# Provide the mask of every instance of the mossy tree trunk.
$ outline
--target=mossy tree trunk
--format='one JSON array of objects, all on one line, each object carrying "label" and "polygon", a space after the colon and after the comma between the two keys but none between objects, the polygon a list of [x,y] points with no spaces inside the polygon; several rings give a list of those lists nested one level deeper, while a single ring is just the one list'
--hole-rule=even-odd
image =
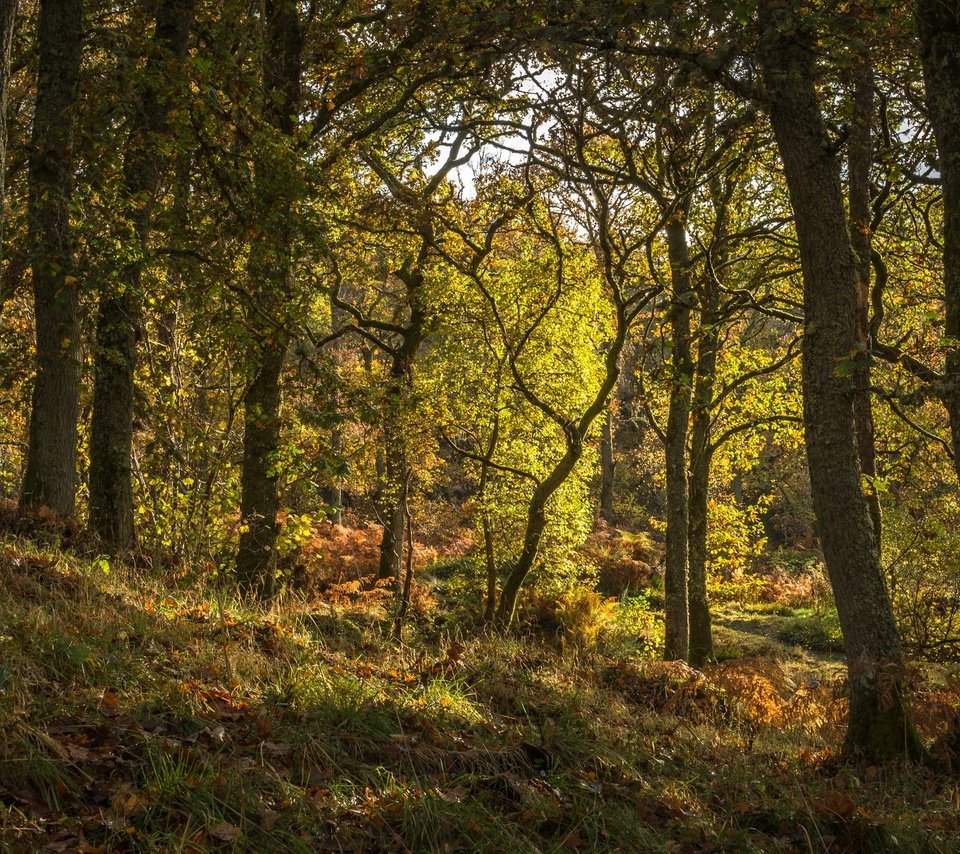
[{"label": "mossy tree trunk", "polygon": [[[717,365],[719,326],[712,311],[704,306],[701,310],[701,328],[698,346],[695,387],[693,392],[688,494],[689,506],[688,551],[689,568],[688,585],[689,617],[689,640],[688,661],[698,668],[713,655],[712,629],[707,588],[707,543],[710,476],[713,455],[712,436],[712,416],[713,388]],[[709,297],[701,302],[709,304]]]},{"label": "mossy tree trunk", "polygon": [[77,480],[77,447],[80,365],[80,328],[78,320],[78,280],[74,264],[69,214],[74,182],[73,138],[79,89],[82,36],[82,0],[41,0],[38,26],[39,66],[29,162],[28,236],[31,253],[36,332],[36,375],[33,389],[27,461],[20,505],[33,511],[45,506],[64,517],[74,516]]},{"label": "mossy tree trunk", "polygon": [[858,277],[856,260],[848,234],[838,159],[824,125],[816,89],[814,37],[787,7],[770,4],[761,9],[762,36],[759,53],[770,119],[782,161],[795,218],[803,276],[805,322],[802,361],[805,436],[813,502],[821,544],[842,627],[849,677],[850,714],[844,752],[872,761],[901,757],[918,758],[924,750],[910,719],[899,634],[884,581],[877,542],[863,492],[853,413],[856,362]]},{"label": "mossy tree trunk", "polygon": [[[18,0],[0,0],[0,164],[5,164],[8,136],[6,116],[7,109],[13,35],[16,22],[16,13],[19,4]],[[0,169],[0,247],[2,247],[4,235],[4,204],[6,169]],[[2,294],[0,294],[0,304],[2,304]]]},{"label": "mossy tree trunk", "polygon": [[121,270],[115,281],[107,281],[99,298],[94,356],[94,388],[90,446],[90,527],[107,550],[113,554],[134,549],[135,543],[131,462],[134,414],[134,374],[136,366],[138,329],[142,307],[142,270],[159,183],[164,164],[168,119],[186,53],[195,0],[162,0],[156,8],[155,29],[144,75],[144,84],[132,120],[124,161],[124,189],[132,235],[137,244],[135,261]]},{"label": "mossy tree trunk", "polygon": [[252,304],[247,308],[252,338],[250,350],[250,382],[243,401],[244,432],[241,477],[241,532],[236,563],[237,578],[242,588],[266,598],[273,594],[276,567],[277,517],[279,509],[277,458],[279,448],[282,398],[280,382],[290,337],[284,318],[291,295],[291,258],[294,233],[292,201],[295,192],[294,137],[301,105],[301,60],[302,38],[299,6],[294,0],[265,0],[263,5],[264,45],[262,56],[264,118],[276,136],[263,144],[255,159],[255,180],[261,215],[246,268]]},{"label": "mossy tree trunk", "polygon": [[945,306],[945,335],[951,346],[947,352],[942,395],[949,417],[954,464],[960,479],[960,343],[960,277],[960,7],[944,0],[917,0],[916,14],[928,112],[937,143],[943,200],[943,286]]},{"label": "mossy tree trunk", "polygon": [[615,451],[614,441],[615,437],[612,406],[608,404],[601,427],[600,450],[599,515],[600,519],[608,525],[614,524]]},{"label": "mossy tree trunk", "polygon": [[693,375],[693,365],[691,349],[691,319],[693,296],[687,228],[688,199],[680,202],[667,226],[667,235],[671,276],[670,326],[672,346],[671,383],[665,442],[666,488],[667,505],[664,590],[665,596],[665,660],[686,660],[689,654],[688,559],[689,513],[687,471],[687,444],[690,418]]},{"label": "mossy tree trunk", "polygon": [[[384,431],[384,451],[385,469],[378,510],[384,528],[380,546],[378,578],[401,578],[404,530],[407,516],[409,496],[407,487],[410,477],[409,447],[408,400],[413,381],[413,370],[418,351],[427,334],[427,311],[423,301],[423,273],[418,263],[405,265],[394,273],[404,285],[410,313],[408,323],[402,328],[398,345],[391,351],[391,365],[387,395]],[[424,260],[427,244],[425,239],[421,252],[420,262]]]},{"label": "mossy tree trunk", "polygon": [[[875,90],[872,65],[865,51],[859,51],[854,61],[852,80],[852,118],[848,143],[848,207],[851,243],[856,256],[857,284],[856,347],[866,356],[871,350],[870,316],[870,296],[872,261],[872,243],[871,226],[872,216],[870,172],[874,157],[872,149]],[[866,499],[877,542],[881,543],[882,521],[880,498],[875,482],[878,473],[869,360],[864,358],[864,363],[855,375],[854,417],[861,470],[866,479]]]}]

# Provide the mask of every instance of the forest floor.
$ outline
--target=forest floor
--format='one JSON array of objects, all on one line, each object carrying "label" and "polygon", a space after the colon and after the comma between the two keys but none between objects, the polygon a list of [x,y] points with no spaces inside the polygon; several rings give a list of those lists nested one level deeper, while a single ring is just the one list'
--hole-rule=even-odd
[{"label": "forest floor", "polygon": [[[717,614],[718,662],[702,670],[644,659],[630,645],[599,640],[587,650],[540,632],[504,637],[466,633],[433,601],[440,593],[421,589],[403,646],[389,642],[391,592],[350,582],[268,609],[249,607],[206,584],[164,584],[132,571],[8,537],[0,545],[0,849],[17,852],[394,851],[586,852],[960,851],[960,777],[917,767],[849,767],[837,759],[844,718],[843,675],[829,626],[821,617],[768,605],[728,606]],[[960,695],[960,678],[945,667],[918,668],[917,725],[931,744],[946,731]]]}]

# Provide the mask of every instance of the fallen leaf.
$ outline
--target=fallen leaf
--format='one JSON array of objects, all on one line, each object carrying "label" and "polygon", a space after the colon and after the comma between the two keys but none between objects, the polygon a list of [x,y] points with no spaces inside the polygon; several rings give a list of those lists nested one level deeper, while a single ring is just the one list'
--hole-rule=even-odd
[{"label": "fallen leaf", "polygon": [[108,690],[104,690],[101,696],[101,701],[103,705],[105,713],[110,716],[117,716],[120,712],[120,701],[116,694]]},{"label": "fallen leaf", "polygon": [[824,811],[829,812],[844,820],[848,819],[856,812],[857,804],[851,796],[841,791],[834,791],[818,802],[818,806]]}]

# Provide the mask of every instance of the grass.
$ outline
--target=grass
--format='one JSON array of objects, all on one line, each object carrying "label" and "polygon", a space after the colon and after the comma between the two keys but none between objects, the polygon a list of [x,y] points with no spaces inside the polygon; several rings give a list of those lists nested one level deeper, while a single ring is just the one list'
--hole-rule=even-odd
[{"label": "grass", "polygon": [[816,652],[831,653],[843,653],[843,640],[838,617],[834,608],[826,612],[809,609],[795,609],[791,618],[778,630],[777,637],[785,643],[797,645]]},{"label": "grass", "polygon": [[[199,586],[173,590],[118,566],[105,575],[101,566],[6,539],[0,553],[0,849],[157,852],[418,851],[953,851],[960,843],[956,780],[913,768],[846,768],[836,760],[845,703],[836,663],[803,657],[777,639],[779,628],[811,614],[748,613],[737,618],[774,621],[754,646],[746,633],[719,627],[728,659],[701,672],[644,658],[650,648],[630,642],[623,623],[647,629],[652,620],[633,602],[590,649],[535,635],[452,637],[427,614],[409,627],[407,646],[392,645],[384,602],[292,600],[275,610],[258,608]],[[955,676],[941,668],[935,686],[921,694],[920,727],[929,740],[942,732],[959,695]]]}]

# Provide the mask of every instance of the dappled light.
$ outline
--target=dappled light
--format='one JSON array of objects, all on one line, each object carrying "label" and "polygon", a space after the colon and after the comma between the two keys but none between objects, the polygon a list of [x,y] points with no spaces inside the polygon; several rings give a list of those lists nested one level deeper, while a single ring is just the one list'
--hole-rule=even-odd
[{"label": "dappled light", "polygon": [[69,0],[0,0],[0,850],[15,852],[671,852],[953,852],[960,848],[960,14],[945,0],[565,2],[561,0],[161,0],[108,4]]}]

